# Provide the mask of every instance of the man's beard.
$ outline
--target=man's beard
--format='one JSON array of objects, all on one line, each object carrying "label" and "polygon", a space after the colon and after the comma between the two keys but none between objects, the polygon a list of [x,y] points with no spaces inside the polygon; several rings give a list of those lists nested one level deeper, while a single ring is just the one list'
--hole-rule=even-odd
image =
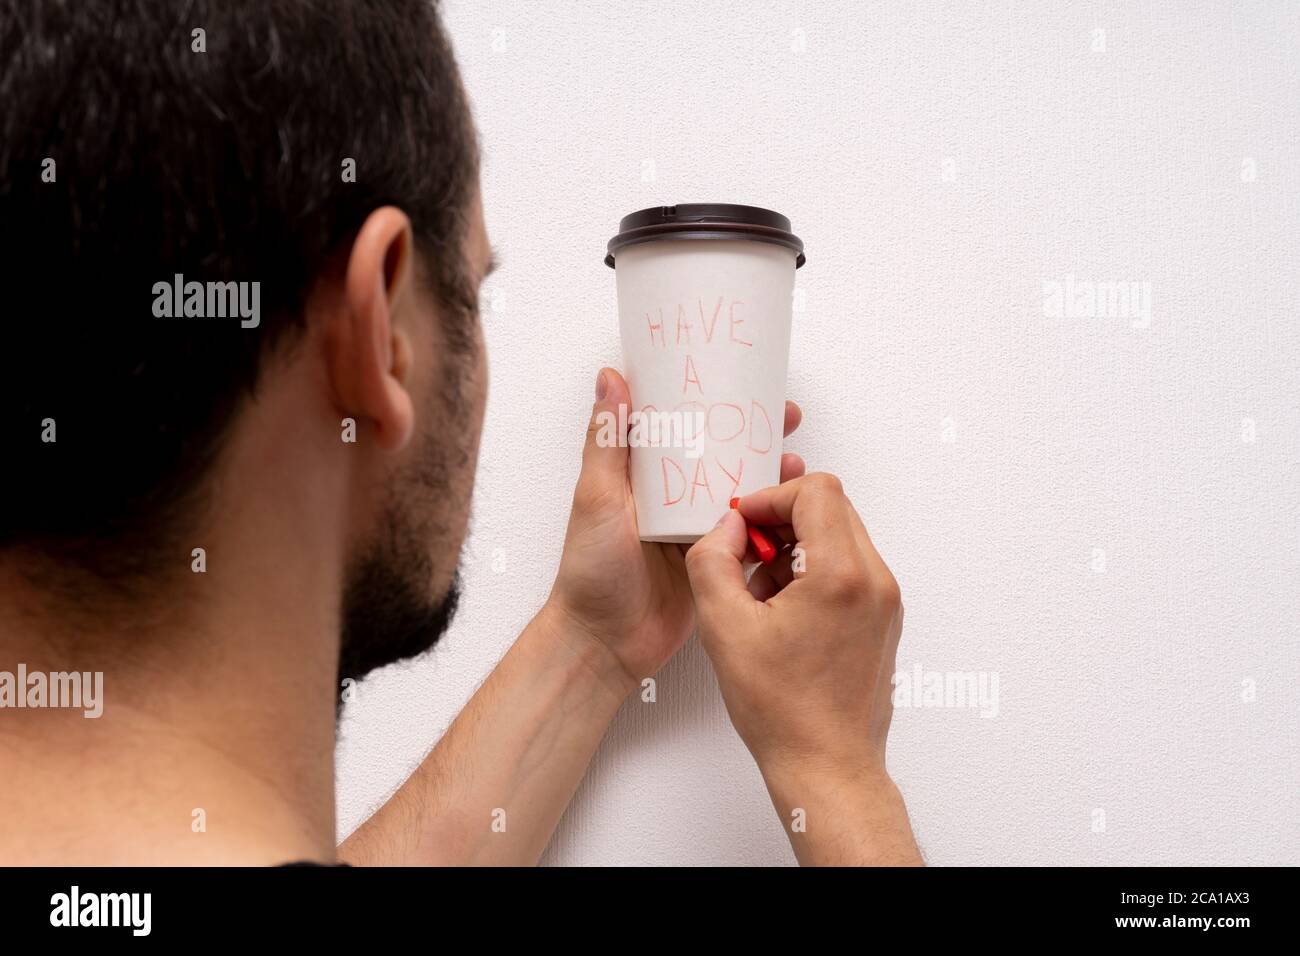
[{"label": "man's beard", "polygon": [[375,669],[417,656],[431,649],[450,625],[460,598],[460,577],[457,569],[445,594],[438,598],[429,595],[429,563],[427,558],[411,560],[413,556],[387,555],[375,549],[352,570],[344,596],[342,632],[339,655],[339,678],[361,679]]},{"label": "man's beard", "polygon": [[[452,469],[465,467],[469,456],[452,435],[431,429],[421,436],[413,458],[394,478],[381,514],[377,534],[347,569],[342,603],[338,677],[359,680],[377,668],[417,656],[431,649],[451,624],[460,596],[460,573],[457,567],[444,594],[431,594],[434,569],[431,548],[448,546],[454,537],[445,524],[457,507],[468,507],[468,502],[453,502]],[[455,376],[448,376],[440,397],[446,420],[465,421]]]}]

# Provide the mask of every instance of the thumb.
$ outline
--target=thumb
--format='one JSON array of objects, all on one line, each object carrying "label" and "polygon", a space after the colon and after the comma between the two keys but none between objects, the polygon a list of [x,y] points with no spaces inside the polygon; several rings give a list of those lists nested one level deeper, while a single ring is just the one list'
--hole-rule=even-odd
[{"label": "thumb", "polygon": [[753,597],[747,589],[742,562],[746,552],[747,538],[744,520],[736,509],[727,509],[713,529],[701,538],[687,551],[685,562],[690,584],[700,617],[718,620],[724,618],[743,603],[753,603]]},{"label": "thumb", "polygon": [[589,421],[583,453],[579,486],[587,485],[590,492],[605,491],[620,487],[626,480],[628,455],[626,436],[620,428],[619,405],[630,408],[630,393],[624,378],[616,371],[607,367],[601,369],[596,379],[596,398]]}]

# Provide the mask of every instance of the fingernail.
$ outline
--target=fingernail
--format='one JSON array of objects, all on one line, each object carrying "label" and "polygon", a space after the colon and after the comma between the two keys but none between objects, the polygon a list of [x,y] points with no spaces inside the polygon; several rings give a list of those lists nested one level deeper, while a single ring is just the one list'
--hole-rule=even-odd
[{"label": "fingernail", "polygon": [[603,369],[597,376],[595,391],[597,401],[602,400],[607,393],[608,387],[607,377]]}]

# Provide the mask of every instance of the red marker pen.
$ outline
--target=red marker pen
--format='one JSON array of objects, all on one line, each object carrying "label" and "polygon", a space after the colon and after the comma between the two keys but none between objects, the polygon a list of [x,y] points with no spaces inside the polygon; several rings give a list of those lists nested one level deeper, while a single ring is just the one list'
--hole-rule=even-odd
[{"label": "red marker pen", "polygon": [[[763,532],[756,527],[751,525],[746,521],[746,529],[749,540],[760,560],[764,564],[771,563],[777,555],[777,550]],[[730,498],[730,508],[738,510],[739,498]],[[742,520],[745,520],[742,513]]]}]

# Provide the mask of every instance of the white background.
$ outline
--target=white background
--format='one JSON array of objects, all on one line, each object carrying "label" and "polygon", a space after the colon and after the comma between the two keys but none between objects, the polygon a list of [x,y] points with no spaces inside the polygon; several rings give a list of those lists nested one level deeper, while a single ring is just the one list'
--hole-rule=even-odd
[{"label": "white background", "polygon": [[[415,766],[544,599],[554,574],[597,367],[620,362],[613,273],[600,262],[621,214],[649,205],[723,200],[769,206],[789,215],[809,254],[799,278],[788,393],[805,407],[805,426],[787,445],[815,468],[839,473],[902,586],[907,615],[898,668],[997,674],[998,715],[945,707],[896,711],[888,755],[927,858],[934,864],[1300,864],[1300,7],[1292,3],[1138,3],[582,2],[465,2],[449,3],[447,17],[485,145],[484,191],[489,230],[504,263],[485,300],[492,382],[460,616],[433,656],[367,680],[343,722],[338,775],[341,835],[351,831]],[[756,770],[728,723],[705,657],[694,640],[661,674],[656,705],[633,698],[618,717],[543,861],[552,864],[781,864],[794,861]],[[1065,279],[1151,283],[1151,319],[1046,317],[1043,283]]]}]

